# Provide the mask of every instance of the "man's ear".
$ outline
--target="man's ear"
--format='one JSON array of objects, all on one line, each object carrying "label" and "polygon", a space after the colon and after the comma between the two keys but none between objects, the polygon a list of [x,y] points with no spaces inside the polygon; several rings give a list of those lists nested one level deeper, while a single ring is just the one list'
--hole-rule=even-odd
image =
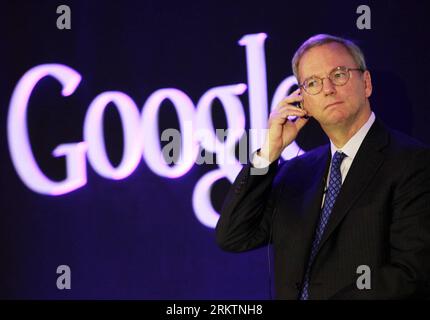
[{"label": "man's ear", "polygon": [[364,71],[363,75],[365,88],[365,92],[366,98],[369,98],[371,96],[372,92],[372,84],[370,72],[367,70],[365,71]]}]

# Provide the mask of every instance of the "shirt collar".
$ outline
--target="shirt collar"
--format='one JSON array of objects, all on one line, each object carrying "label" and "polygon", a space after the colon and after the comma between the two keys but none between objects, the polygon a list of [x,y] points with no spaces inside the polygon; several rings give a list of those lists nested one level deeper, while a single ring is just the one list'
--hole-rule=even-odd
[{"label": "shirt collar", "polygon": [[330,141],[331,147],[331,152],[332,158],[336,151],[341,151],[347,155],[352,160],[353,160],[358,151],[359,148],[364,139],[375,120],[375,116],[373,112],[372,112],[369,118],[365,124],[357,131],[343,147],[339,149],[334,145],[332,141]]}]

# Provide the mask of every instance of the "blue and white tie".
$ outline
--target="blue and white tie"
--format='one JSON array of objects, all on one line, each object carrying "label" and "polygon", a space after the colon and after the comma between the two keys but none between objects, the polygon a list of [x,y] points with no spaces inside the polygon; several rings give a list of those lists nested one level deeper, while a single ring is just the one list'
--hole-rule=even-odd
[{"label": "blue and white tie", "polygon": [[340,167],[343,160],[346,156],[346,154],[337,151],[334,155],[332,159],[332,163],[330,172],[329,183],[324,203],[319,222],[317,226],[307,267],[300,296],[300,300],[307,300],[309,297],[309,279],[311,267],[313,263],[315,257],[317,253],[317,249],[327,224],[336,200],[341,188],[342,182]]}]

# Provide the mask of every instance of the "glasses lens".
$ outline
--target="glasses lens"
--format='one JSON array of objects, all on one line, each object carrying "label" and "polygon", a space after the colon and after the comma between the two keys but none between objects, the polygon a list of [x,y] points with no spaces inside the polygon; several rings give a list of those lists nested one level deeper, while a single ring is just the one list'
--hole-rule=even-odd
[{"label": "glasses lens", "polygon": [[322,83],[321,79],[315,77],[313,78],[307,79],[304,83],[304,89],[310,94],[316,94],[320,92],[322,87]]},{"label": "glasses lens", "polygon": [[349,79],[349,73],[347,68],[343,67],[339,67],[332,71],[329,76],[331,81],[336,85],[340,86],[346,84],[346,83]]}]

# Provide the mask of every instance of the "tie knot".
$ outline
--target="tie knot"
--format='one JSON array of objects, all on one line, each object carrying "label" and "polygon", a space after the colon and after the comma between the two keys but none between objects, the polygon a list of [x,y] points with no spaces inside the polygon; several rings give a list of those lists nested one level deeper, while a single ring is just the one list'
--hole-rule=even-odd
[{"label": "tie knot", "polygon": [[342,152],[336,151],[333,157],[332,164],[333,167],[336,168],[340,168],[340,166],[343,160],[346,156],[346,154]]}]

